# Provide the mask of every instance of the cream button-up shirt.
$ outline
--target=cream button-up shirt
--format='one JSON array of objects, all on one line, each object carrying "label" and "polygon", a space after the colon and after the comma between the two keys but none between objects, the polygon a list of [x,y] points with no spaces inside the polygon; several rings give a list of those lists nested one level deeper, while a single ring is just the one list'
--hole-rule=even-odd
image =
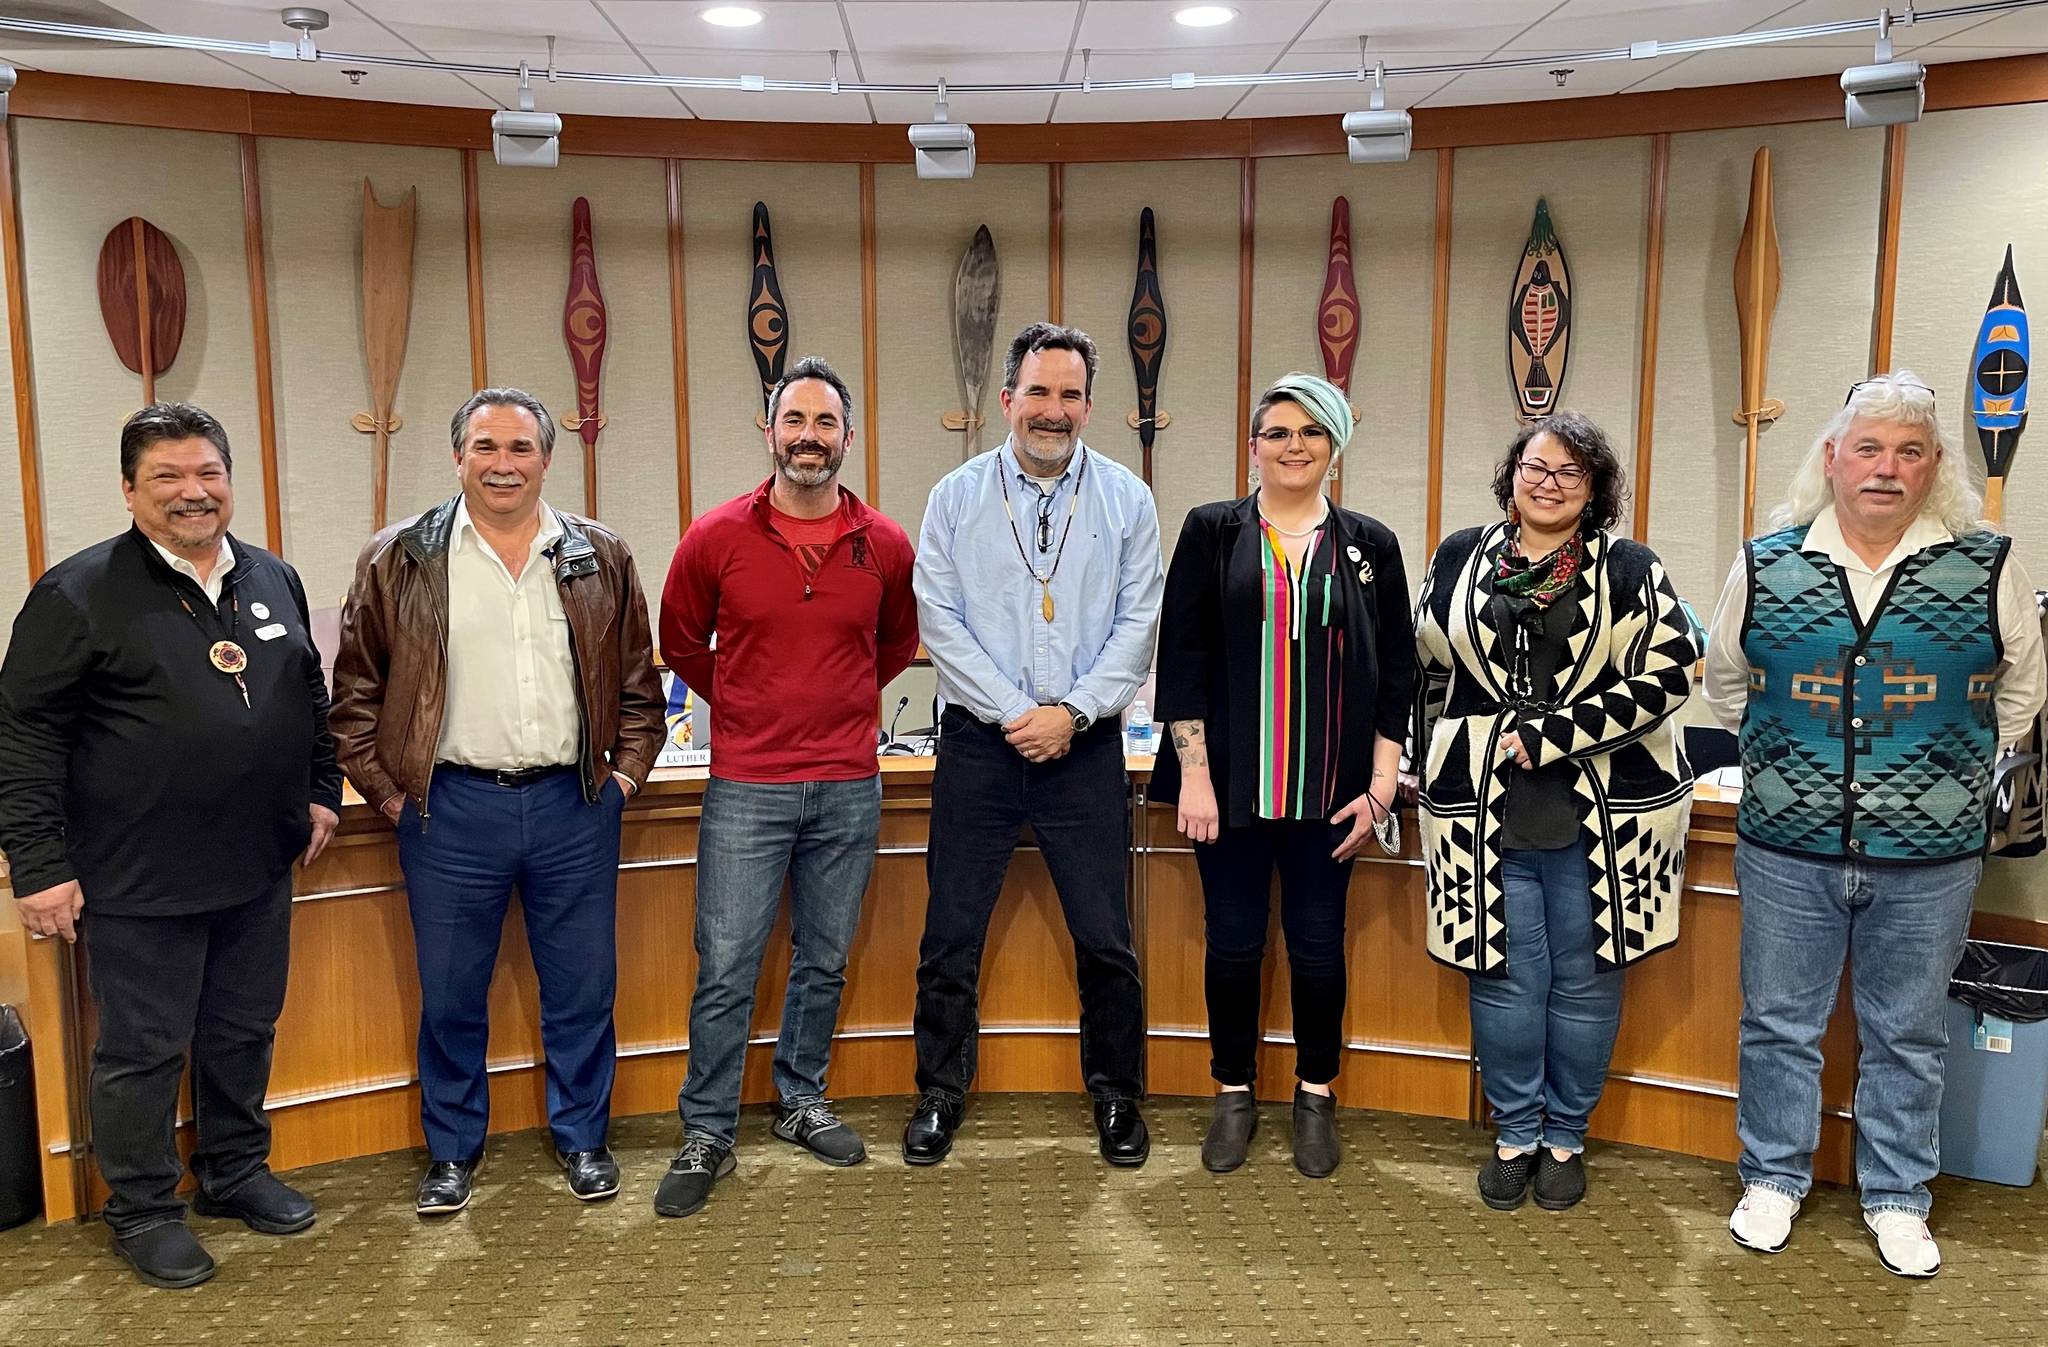
[{"label": "cream button-up shirt", "polygon": [[209,602],[216,607],[223,591],[225,578],[234,565],[233,551],[224,532],[211,572],[207,578],[202,580],[194,564],[151,539],[151,545],[173,570],[190,578],[201,587]]},{"label": "cream button-up shirt", "polygon": [[[1995,706],[2001,755],[2030,729],[2048,691],[2048,666],[2044,666],[2041,623],[2035,603],[2033,584],[2016,557],[2009,552],[1999,575],[1995,605],[2003,655],[1997,667]],[[1722,591],[1711,626],[1703,676],[1703,696],[1719,722],[1732,732],[1739,729],[1748,693],[1748,663],[1740,643],[1748,596],[1748,555],[1746,550],[1735,562]],[[1863,620],[1883,597],[1899,564],[1923,549],[1950,541],[1953,536],[1941,523],[1922,513],[1908,528],[1888,556],[1875,568],[1863,561],[1843,535],[1832,504],[1814,518],[1801,551],[1826,555],[1844,576],[1858,620]]]},{"label": "cream button-up shirt", "polygon": [[545,554],[565,533],[558,515],[543,502],[541,524],[517,578],[476,530],[464,501],[458,505],[448,552],[449,595],[447,697],[436,759],[485,769],[514,770],[576,763],[579,744],[580,716],[568,622],[550,559]]}]

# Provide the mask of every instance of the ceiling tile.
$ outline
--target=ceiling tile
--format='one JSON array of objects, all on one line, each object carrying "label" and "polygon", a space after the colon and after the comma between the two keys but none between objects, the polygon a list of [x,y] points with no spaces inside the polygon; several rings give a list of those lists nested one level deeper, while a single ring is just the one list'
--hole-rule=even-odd
[{"label": "ceiling tile", "polygon": [[440,59],[444,50],[531,53],[534,64],[545,64],[545,36],[554,34],[562,44],[619,45],[620,37],[597,9],[585,0],[416,0],[345,0]]},{"label": "ceiling tile", "polygon": [[[667,88],[655,86],[626,86],[567,80],[550,83],[537,71],[531,81],[538,110],[566,114],[636,116],[688,116]],[[631,53],[618,48],[611,54],[576,54],[560,62],[565,67],[599,73],[648,75],[647,65]],[[499,107],[517,106],[517,80],[472,74],[465,78],[494,97]],[[452,50],[435,52],[437,59],[468,63],[503,64],[504,52]],[[684,90],[686,101],[693,91]]]},{"label": "ceiling tile", "polygon": [[833,0],[747,0],[748,6],[764,13],[764,22],[749,28],[727,29],[707,24],[700,16],[709,3],[681,3],[676,0],[597,0],[605,14],[630,41],[652,57],[651,47],[787,54],[816,52],[821,69],[826,51],[847,48],[845,32]]},{"label": "ceiling tile", "polygon": [[[1339,114],[1367,108],[1371,84],[1354,80],[1346,82],[1255,87],[1231,115],[1235,117],[1253,117]],[[1395,108],[1418,106],[1453,77],[1448,74],[1414,77],[1389,77],[1386,88],[1386,105]],[[1308,50],[1298,46],[1276,67],[1280,71],[1327,71],[1346,67],[1345,53]],[[1415,50],[1401,52],[1399,65],[1436,65],[1483,59],[1485,52]]]},{"label": "ceiling tile", "polygon": [[[297,34],[279,21],[280,4],[254,0],[103,0],[108,8],[115,9],[160,32],[252,42],[297,41]],[[361,14],[347,0],[321,5],[330,12],[330,26],[312,35],[321,48],[370,53],[415,55],[410,48]]]},{"label": "ceiling tile", "polygon": [[[0,32],[0,57],[29,69],[106,78],[277,91],[278,83],[266,82],[245,69],[205,53],[181,50],[143,49],[98,43],[74,48],[10,46]],[[275,78],[267,69],[265,75]]]},{"label": "ceiling tile", "polygon": [[858,95],[787,95],[738,91],[689,89],[681,91],[691,109],[705,119],[759,121],[865,123],[870,120],[866,100]]},{"label": "ceiling tile", "polygon": [[1838,45],[1838,38],[1824,42],[1817,40],[1701,52],[1673,61],[1662,61],[1645,76],[1638,67],[1630,92],[1722,84],[1732,84],[1830,74],[1837,75],[1848,66],[1870,63],[1873,48],[1860,45]]},{"label": "ceiling tile", "polygon": [[1469,72],[1456,76],[1428,97],[1422,105],[1432,107],[1498,102],[1562,100],[1612,94],[1626,89],[1644,73],[1639,64],[1620,60],[1572,64],[1567,53],[1554,53],[1560,60],[1560,67],[1571,71],[1562,87],[1547,67],[1538,66]]},{"label": "ceiling tile", "polygon": [[1188,63],[1198,53],[1237,50],[1237,69],[1244,69],[1245,51],[1267,50],[1259,69],[1301,31],[1319,7],[1315,0],[1237,0],[1238,18],[1213,28],[1191,28],[1174,22],[1173,13],[1187,6],[1190,0],[1095,0],[1086,10],[1075,47],[1090,47],[1098,52],[1148,53],[1174,64],[1175,69],[1202,68]]},{"label": "ceiling tile", "polygon": [[[392,102],[482,108],[499,106],[457,75],[445,72],[374,66],[365,67],[361,85],[351,85],[338,64],[270,61],[259,58],[224,56],[223,60],[272,81],[295,94],[379,102]],[[485,89],[490,83],[477,81]]]},{"label": "ceiling tile", "polygon": [[1572,0],[1548,14],[1504,48],[1502,55],[1530,51],[1591,51],[1625,47],[1637,41],[1674,41],[1721,36],[1759,25],[1780,26],[1777,17],[1787,8],[1788,0],[1665,0],[1661,3],[1647,3],[1643,0]]},{"label": "ceiling tile", "polygon": [[2037,8],[1997,16],[1984,20],[1939,24],[1915,25],[1912,29],[1894,29],[1895,40],[1899,46],[1927,44],[2019,48],[2037,51],[2048,46],[2048,8]]},{"label": "ceiling tile", "polygon": [[885,54],[925,62],[951,62],[964,55],[995,63],[1014,57],[1036,62],[1047,53],[1064,58],[1079,7],[1075,0],[947,0],[941,4],[925,0],[849,0],[845,9],[855,43],[872,78],[872,61]]},{"label": "ceiling tile", "polygon": [[[1041,123],[1046,121],[1053,104],[1053,95],[1049,93],[960,95],[954,96],[949,93],[949,116],[951,120],[970,123]],[[931,99],[917,96],[876,94],[871,97],[876,115],[881,122],[904,124],[931,121],[933,107]]]},{"label": "ceiling tile", "polygon": [[1395,51],[1473,49],[1491,51],[1510,41],[1561,0],[1456,0],[1452,3],[1411,0],[1331,0],[1304,35],[1302,41],[1346,45],[1355,53],[1358,35],[1370,36],[1370,51]]}]

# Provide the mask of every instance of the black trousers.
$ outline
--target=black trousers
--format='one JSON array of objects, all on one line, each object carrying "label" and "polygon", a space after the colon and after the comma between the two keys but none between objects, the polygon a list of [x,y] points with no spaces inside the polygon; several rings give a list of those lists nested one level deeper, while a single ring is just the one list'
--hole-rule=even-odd
[{"label": "black trousers", "polygon": [[1330,857],[1350,828],[1325,821],[1256,819],[1246,827],[1223,827],[1215,841],[1194,846],[1204,892],[1206,933],[1205,992],[1209,1014],[1213,1079],[1225,1085],[1251,1085],[1255,1079],[1264,958],[1273,874],[1279,871],[1282,921],[1289,967],[1297,1077],[1306,1083],[1326,1084],[1338,1075],[1342,1019],[1347,990],[1344,945],[1348,885],[1354,862]]},{"label": "black trousers", "polygon": [[929,901],[921,946],[914,1028],[919,1089],[963,1098],[977,1071],[978,991],[988,927],[1023,826],[1029,823],[1054,881],[1074,946],[1081,1011],[1080,1055],[1086,1087],[1094,1098],[1138,1098],[1143,1094],[1144,1010],[1128,905],[1129,799],[1119,729],[1114,717],[1076,737],[1067,755],[1043,764],[1032,764],[1007,743],[1001,729],[950,707],[943,719],[932,789],[933,800],[927,863]]},{"label": "black trousers", "polygon": [[128,916],[93,911],[89,894],[82,929],[99,1028],[88,1087],[94,1152],[111,1194],[103,1215],[117,1237],[183,1218],[184,1206],[175,1193],[183,1170],[173,1134],[181,1079],[189,1050],[196,1137],[191,1166],[203,1192],[222,1199],[267,1167],[271,1134],[264,1108],[276,1021],[284,1002],[290,941],[290,875],[262,897],[215,912],[173,916]]}]

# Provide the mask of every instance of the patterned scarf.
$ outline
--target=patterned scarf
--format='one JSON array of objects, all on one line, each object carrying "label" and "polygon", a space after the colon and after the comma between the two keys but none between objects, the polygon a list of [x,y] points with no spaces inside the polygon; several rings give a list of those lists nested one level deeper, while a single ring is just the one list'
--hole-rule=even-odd
[{"label": "patterned scarf", "polygon": [[1583,538],[1576,533],[1550,554],[1533,562],[1521,554],[1518,530],[1513,533],[1497,558],[1494,579],[1495,596],[1510,617],[1533,638],[1541,633],[1544,612],[1557,597],[1568,590],[1584,564]]}]

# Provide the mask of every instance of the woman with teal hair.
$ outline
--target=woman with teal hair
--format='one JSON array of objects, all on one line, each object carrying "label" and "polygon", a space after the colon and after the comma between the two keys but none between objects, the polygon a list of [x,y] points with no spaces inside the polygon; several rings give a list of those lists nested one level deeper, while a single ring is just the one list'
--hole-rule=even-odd
[{"label": "woman with teal hair", "polygon": [[1392,809],[1415,671],[1413,628],[1401,551],[1385,524],[1330,503],[1322,487],[1355,426],[1343,392],[1320,377],[1294,372],[1277,381],[1259,400],[1249,432],[1258,483],[1249,496],[1196,507],[1186,518],[1166,579],[1157,674],[1157,715],[1169,725],[1174,751],[1160,756],[1151,785],[1152,798],[1177,805],[1177,825],[1193,844],[1205,901],[1205,984],[1217,1102],[1201,1156],[1212,1173],[1243,1165],[1258,1121],[1254,1092],[1260,1034],[1260,991],[1272,876],[1280,876],[1281,918],[1290,967],[1297,1084],[1292,1115],[1294,1163],[1308,1177],[1328,1176],[1339,1162],[1332,1087],[1339,1068],[1346,975],[1343,946],[1348,884],[1354,856]]}]

